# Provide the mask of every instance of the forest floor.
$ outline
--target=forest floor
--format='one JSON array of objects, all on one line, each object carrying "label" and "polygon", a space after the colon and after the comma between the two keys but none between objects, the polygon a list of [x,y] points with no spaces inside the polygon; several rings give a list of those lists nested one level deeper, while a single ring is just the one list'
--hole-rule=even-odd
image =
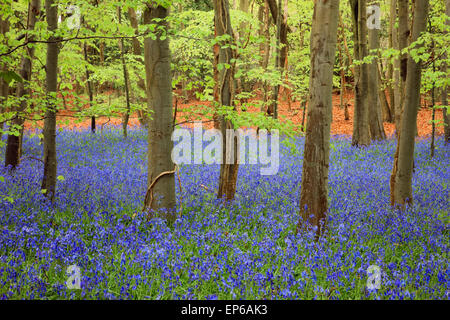
[{"label": "forest floor", "polygon": [[[331,135],[352,135],[353,127],[353,114],[354,98],[352,94],[347,94],[344,99],[348,104],[348,109],[350,117],[349,120],[345,120],[344,113],[344,109],[340,107],[340,94],[333,94],[333,118],[331,128]],[[303,111],[299,101],[291,102],[290,109],[288,102],[281,96],[279,104],[279,115],[291,120],[293,123],[298,125],[302,123]],[[74,112],[67,110],[62,110],[57,117],[60,127],[76,129],[85,129],[90,128],[91,122],[89,118],[82,120],[72,117]],[[431,108],[423,108],[423,99],[417,116],[418,134],[421,137],[431,136],[432,126],[431,122],[432,116],[432,112]],[[178,102],[177,122],[184,122],[187,113],[182,111],[197,105],[210,105],[210,103],[196,100],[191,100],[187,102]],[[122,123],[122,117],[97,117],[96,122],[97,128],[101,130],[103,127],[114,126],[120,126]],[[384,122],[384,127],[387,137],[393,136],[395,132],[395,124]],[[140,126],[137,114],[131,114],[129,121],[129,127]],[[435,117],[438,121],[442,122],[442,111],[437,109]],[[443,128],[439,123],[436,127],[436,134],[439,135],[443,134]],[[24,127],[31,129],[37,125],[31,122],[27,122]],[[258,111],[258,107],[251,107],[247,110],[250,112]],[[213,127],[210,121],[209,123],[204,123],[204,127],[209,128]],[[43,128],[43,121],[38,121],[37,126]],[[190,120],[195,120],[191,116]],[[197,120],[201,118],[206,119],[200,116]]]}]

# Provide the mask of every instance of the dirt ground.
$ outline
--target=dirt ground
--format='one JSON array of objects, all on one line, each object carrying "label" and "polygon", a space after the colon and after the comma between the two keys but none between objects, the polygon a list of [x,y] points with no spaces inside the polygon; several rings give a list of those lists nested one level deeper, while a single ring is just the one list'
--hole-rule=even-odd
[{"label": "dirt ground", "polygon": [[[349,103],[348,109],[350,116],[350,120],[345,120],[344,115],[344,109],[339,108],[340,100],[339,94],[333,94],[333,118],[330,132],[334,135],[351,135],[353,128],[353,96],[349,94],[343,100]],[[300,102],[291,102],[291,106],[290,110],[287,102],[281,96],[279,106],[279,115],[283,116],[298,124],[302,123],[303,110],[300,105]],[[91,120],[88,118],[78,123],[75,118],[71,116],[73,112],[64,110],[59,112],[57,118],[59,127],[65,128],[80,129],[90,128]],[[432,110],[428,108],[420,108],[417,119],[418,133],[420,137],[430,136],[432,128],[431,124],[432,114]],[[96,122],[97,131],[112,126],[119,126],[123,123],[121,118],[97,117]],[[184,122],[184,117],[183,109],[201,104],[209,106],[209,102],[191,101],[187,103],[178,102],[177,122]],[[395,124],[384,122],[384,128],[388,137],[392,136],[395,131]],[[43,125],[43,120],[36,123],[26,122],[25,129],[30,129],[38,127],[42,129]],[[139,121],[136,113],[130,116],[129,127],[139,126]],[[443,126],[436,125],[436,135],[443,134]],[[442,120],[442,110],[436,110],[436,119]],[[212,121],[204,124],[205,129],[213,126]],[[256,111],[256,108],[248,108],[249,112]]]}]

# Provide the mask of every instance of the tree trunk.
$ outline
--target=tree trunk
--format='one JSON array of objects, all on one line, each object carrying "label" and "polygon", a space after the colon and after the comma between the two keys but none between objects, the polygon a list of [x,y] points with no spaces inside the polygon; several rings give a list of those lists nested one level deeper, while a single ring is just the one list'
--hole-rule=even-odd
[{"label": "tree trunk", "polygon": [[[218,108],[220,104],[219,89],[219,72],[218,68],[219,60],[219,55],[220,47],[218,43],[214,43],[213,48],[213,76],[214,80],[213,97],[214,107],[213,105],[214,111],[213,117],[214,127],[216,129],[220,129],[220,117],[218,116],[217,109]],[[214,19],[214,32],[216,38],[217,36],[217,31],[216,22]]]},{"label": "tree trunk", "polygon": [[[52,96],[56,97],[57,85],[58,63],[58,43],[47,43],[46,76],[46,90],[48,102],[45,116],[43,133],[44,137],[44,150],[43,154],[44,164],[44,171],[41,188],[44,190],[44,194],[49,198],[53,200],[55,194],[57,171],[56,142],[56,104],[54,99]],[[58,29],[58,7],[54,5],[54,0],[46,0],[45,5],[48,28],[46,29],[51,33]],[[56,38],[51,35],[50,41]]]},{"label": "tree trunk", "polygon": [[[442,109],[444,122],[444,138],[446,143],[450,143],[450,116],[447,111],[448,107]],[[441,96],[441,102],[443,106],[447,106],[448,104],[448,89],[446,85],[443,89],[442,87]],[[441,66],[442,71],[446,74],[447,74],[447,64],[445,63],[447,56],[446,54],[443,58],[444,62]],[[450,0],[446,0],[446,14],[448,18],[450,15]],[[450,27],[450,19],[446,19],[446,25]]]},{"label": "tree trunk", "polygon": [[[353,126],[352,145],[359,146],[366,146],[370,144],[369,120],[368,97],[368,65],[365,63],[355,67],[355,94],[354,113]],[[367,55],[367,47],[366,0],[350,0],[350,3],[352,11],[354,30],[354,43],[355,59],[362,61]]]},{"label": "tree trunk", "polygon": [[[397,31],[395,27],[395,22],[397,14],[396,11],[396,0],[390,0],[390,4],[389,27],[389,47],[395,49],[393,48],[397,48]],[[392,119],[392,113],[396,114],[395,113],[394,86],[395,88],[394,75],[394,63],[388,63],[388,69],[387,73],[388,73],[387,77],[389,81],[388,91],[390,108],[391,112],[391,121],[395,119]]]},{"label": "tree trunk", "polygon": [[[379,97],[378,65],[379,36],[379,30],[376,28],[372,28],[368,30],[369,45],[370,55],[376,55],[377,58],[373,60],[368,66],[368,96],[369,118],[369,123],[370,135],[372,140],[384,140],[386,136],[383,125],[381,113],[381,103]],[[372,5],[379,5],[378,1],[372,1]]]},{"label": "tree trunk", "polygon": [[[390,181],[391,204],[403,206],[407,203],[412,203],[413,199],[412,190],[412,179],[414,156],[415,137],[417,124],[416,123],[418,109],[420,105],[421,63],[416,63],[409,55],[407,62],[406,95],[403,114],[401,120],[401,130],[398,136],[397,149],[394,161],[393,169]],[[416,5],[414,15],[414,22],[412,34],[412,42],[416,41],[421,32],[425,31],[428,11],[428,0],[416,0]],[[417,44],[415,48],[419,48],[423,44]]]},{"label": "tree trunk", "polygon": [[[237,140],[235,135],[227,135],[227,130],[234,129],[232,122],[223,116],[220,116],[220,124],[222,135],[222,161],[220,173],[218,193],[218,198],[225,196],[226,201],[234,199],[236,189],[238,169],[237,156]],[[228,0],[214,0],[215,25],[218,38],[224,35],[228,35],[229,39],[224,42],[220,43],[219,56],[219,64],[227,64],[232,65],[231,60],[233,57],[233,52],[229,45],[233,35],[230,18]],[[233,67],[229,68],[222,68],[219,73],[219,106],[232,106],[234,93],[234,72]],[[233,156],[232,161],[227,161],[227,152],[232,152],[228,147],[233,148]]]},{"label": "tree trunk", "polygon": [[[379,98],[381,103],[383,120],[386,122],[392,123],[393,119],[390,107],[389,106],[389,102],[387,101],[383,78],[382,76],[383,74],[381,66],[381,63],[378,63],[378,69],[377,67],[379,90]],[[389,95],[392,91],[389,87],[388,93],[389,91]],[[380,60],[380,54],[378,59]]]},{"label": "tree trunk", "polygon": [[[90,106],[91,107],[92,107],[93,97],[93,91],[92,82],[90,78],[90,73],[88,67],[86,66],[85,70],[86,74],[87,88],[89,98]],[[89,64],[88,53],[88,47],[86,42],[84,42],[84,48],[83,46],[84,52],[84,58],[87,64],[88,62]],[[95,116],[91,116],[91,132],[95,134],[96,126],[96,121]]]},{"label": "tree trunk", "polygon": [[[32,60],[34,56],[34,46],[26,47],[27,52],[23,57],[21,62],[19,74],[24,81],[21,83],[17,83],[16,92],[16,97],[19,98],[30,95],[29,82],[31,80],[32,64]],[[22,151],[21,141],[22,129],[19,129],[19,135],[8,135],[5,156],[5,166],[11,165],[13,169],[19,164]],[[28,15],[28,30],[33,30],[40,14],[41,4],[41,0],[32,0],[29,6]],[[27,107],[27,99],[23,99],[17,107],[15,107],[15,118],[11,121],[11,125],[22,128],[24,123],[24,119],[23,114]],[[28,36],[28,33],[25,37],[24,41],[30,41],[34,39],[34,36]]]},{"label": "tree trunk", "polygon": [[[0,114],[2,114],[7,111],[6,106],[7,101],[9,93],[9,86],[7,82],[2,78],[0,78]],[[6,37],[6,33],[9,31],[9,23],[8,19],[2,19],[2,17],[0,14],[0,32],[3,36],[4,37]],[[1,140],[3,136],[4,124],[3,120],[0,124],[0,140]],[[0,67],[0,72],[3,71],[7,71],[9,66],[5,63],[3,63]],[[5,45],[6,45],[7,39],[5,38],[3,43],[0,44]]]},{"label": "tree trunk", "polygon": [[[147,102],[149,110],[153,111],[152,116],[149,120],[148,135],[148,184],[147,193],[144,202],[144,209],[150,208],[164,214],[169,221],[174,221],[176,217],[176,208],[174,166],[171,157],[173,145],[171,138],[173,130],[173,112],[171,68],[171,56],[168,37],[162,38],[159,33],[154,41],[148,36],[144,41],[144,53],[146,74]],[[144,14],[144,24],[156,23],[157,29],[162,27],[164,37],[168,29],[168,9],[160,5],[154,5],[148,1]],[[163,19],[157,22],[152,19]]]},{"label": "tree trunk", "polygon": [[[266,71],[269,63],[270,57],[270,45],[271,41],[270,29],[271,19],[269,10],[269,6],[267,0],[264,0],[264,19],[262,22],[264,30],[263,31],[265,41],[261,44],[263,52],[263,58],[261,64],[264,71]],[[260,111],[264,111],[264,107],[268,99],[268,85],[266,80],[262,84],[264,97],[263,98],[264,104]]]},{"label": "tree trunk", "polygon": [[[280,34],[280,42],[282,46],[280,53],[280,60],[282,64],[282,68],[286,67],[285,66],[284,63],[286,62],[288,45],[288,38],[287,40],[288,28],[287,23],[285,23],[284,19],[281,19]],[[278,7],[276,1],[277,0],[267,0],[268,4],[274,23],[277,23],[278,15]]]},{"label": "tree trunk", "polygon": [[339,1],[315,0],[310,42],[311,62],[310,81],[309,88],[310,94],[307,119],[300,203],[300,211],[301,217],[297,230],[304,227],[307,222],[315,227],[317,235],[321,234],[325,226],[328,207],[328,180],[330,132],[332,113],[332,87],[333,69],[335,58],[339,9]]},{"label": "tree trunk", "polygon": [[[119,40],[119,46],[123,71],[124,79],[124,85],[126,96],[126,111],[123,117],[123,121],[122,126],[123,130],[123,134],[126,139],[127,135],[127,130],[131,108],[130,107],[130,101],[129,82],[129,78],[125,57],[124,39],[123,38]],[[121,7],[117,7],[117,9],[119,24],[121,24]]]},{"label": "tree trunk", "polygon": [[[144,60],[142,58],[142,52],[140,43],[138,38],[133,38],[132,41],[133,53],[136,57],[138,61],[144,64]],[[135,34],[138,34],[138,23],[136,13],[134,9],[130,7],[128,10],[129,17],[131,26],[135,29]],[[145,127],[149,126],[148,125],[148,115],[141,110],[137,110],[139,122]],[[138,71],[137,73],[138,81],[137,83],[139,88],[146,92],[145,81]],[[141,101],[139,102],[143,103],[146,101]]]},{"label": "tree trunk", "polygon": [[[277,28],[275,56],[275,69],[279,72],[281,77],[282,71],[281,64],[282,66],[281,50],[280,46],[281,40],[282,8],[281,3],[282,5],[282,0],[278,0],[278,9],[277,11],[278,15],[276,21],[277,21],[276,26]],[[273,88],[272,99],[272,103],[268,110],[268,114],[273,116],[274,120],[278,118],[278,99],[279,95],[280,85],[276,84]]]}]

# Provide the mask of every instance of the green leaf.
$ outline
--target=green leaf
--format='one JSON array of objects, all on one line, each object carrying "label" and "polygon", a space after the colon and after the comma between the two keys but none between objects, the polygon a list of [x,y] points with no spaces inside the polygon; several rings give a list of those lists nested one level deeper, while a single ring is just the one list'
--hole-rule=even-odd
[{"label": "green leaf", "polygon": [[65,180],[64,176],[60,175],[56,178],[60,181],[64,181]]},{"label": "green leaf", "polygon": [[9,85],[13,80],[17,82],[23,82],[23,80],[18,74],[13,71],[3,71],[5,72],[0,72],[0,77]]}]

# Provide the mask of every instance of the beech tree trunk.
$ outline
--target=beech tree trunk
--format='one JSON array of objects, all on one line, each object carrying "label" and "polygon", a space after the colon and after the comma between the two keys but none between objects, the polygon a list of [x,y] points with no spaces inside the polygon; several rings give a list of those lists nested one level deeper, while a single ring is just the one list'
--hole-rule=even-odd
[{"label": "beech tree trunk", "polygon": [[[369,123],[370,135],[372,140],[384,140],[386,136],[383,125],[381,110],[381,104],[379,96],[378,62],[378,51],[380,45],[379,40],[379,30],[375,28],[368,29],[369,46],[370,54],[377,56],[368,66],[368,97]],[[378,1],[372,1],[372,5],[379,5]]]},{"label": "beech tree trunk", "polygon": [[[90,78],[90,73],[88,67],[86,66],[85,70],[86,74],[87,88],[89,98],[90,106],[92,106],[93,98],[93,87],[92,82]],[[88,62],[89,64],[88,53],[88,47],[86,42],[84,42],[83,51],[84,49],[84,58],[87,64]],[[96,120],[95,116],[91,116],[91,132],[95,134],[96,126]]]},{"label": "beech tree trunk", "polygon": [[[278,9],[277,11],[278,15],[276,21],[277,34],[276,35],[275,63],[275,68],[281,75],[283,70],[282,66],[281,47],[280,49],[281,37],[282,11],[282,1],[278,0]],[[274,119],[278,119],[278,101],[279,95],[280,85],[276,85],[273,87],[272,98],[272,103],[268,109],[268,114],[272,116]]]},{"label": "beech tree trunk", "polygon": [[[9,86],[7,82],[1,78],[0,79],[0,114],[1,114],[7,111],[6,107],[6,103],[8,98],[9,92]],[[9,23],[8,19],[2,19],[2,17],[0,14],[0,33],[4,36],[6,36],[6,34],[9,30]],[[0,139],[2,139],[4,126],[3,120],[0,124]],[[8,67],[6,63],[5,63],[1,65],[0,66],[0,72],[3,71],[7,71]],[[2,44],[6,45],[6,38]]]},{"label": "beech tree trunk", "polygon": [[[218,198],[225,197],[226,201],[234,199],[236,189],[238,170],[239,166],[237,162],[238,151],[237,148],[237,140],[235,134],[231,137],[226,134],[226,129],[234,129],[232,122],[223,116],[220,116],[220,126],[222,134],[222,161],[220,173],[218,193]],[[232,65],[231,60],[233,57],[233,52],[228,43],[232,40],[233,35],[230,18],[228,0],[214,0],[213,5],[214,5],[216,34],[220,37],[227,34],[230,38],[219,44],[219,64],[227,64]],[[234,72],[233,67],[229,68],[222,68],[219,73],[219,84],[218,88],[219,100],[219,106],[232,106],[234,93]],[[227,161],[226,153],[231,151],[226,148],[230,145],[233,150],[233,161]],[[228,140],[233,139],[233,141]]]},{"label": "beech tree trunk", "polygon": [[[396,9],[396,0],[390,0],[389,28],[389,47],[395,49],[393,48],[397,48],[397,30],[395,27],[395,21],[397,16]],[[390,85],[388,87],[389,102],[390,106],[391,114],[391,121],[395,121],[395,102],[394,89],[395,85],[394,78],[394,63],[388,63],[388,70],[387,72]]]},{"label": "beech tree trunk", "polygon": [[[412,188],[412,178],[414,157],[415,137],[417,126],[416,122],[418,109],[420,105],[421,64],[419,60],[418,64],[408,55],[407,66],[406,89],[406,94],[401,121],[401,130],[398,135],[397,149],[395,155],[393,168],[390,180],[391,204],[403,206],[408,203],[412,203],[413,199]],[[417,40],[421,32],[425,31],[429,5],[428,0],[416,0],[414,15],[414,21],[412,33],[412,42]],[[423,44],[417,44],[415,48],[419,48]]]},{"label": "beech tree trunk", "polygon": [[[450,143],[450,116],[447,112],[448,108],[442,108],[444,123],[444,135],[445,141],[446,143]],[[442,105],[448,105],[448,89],[446,85],[442,90],[441,93],[441,101]],[[449,18],[450,14],[450,0],[446,0],[446,14]],[[448,64],[444,63],[440,66],[445,75],[446,73],[447,75],[447,65]],[[446,25],[449,26],[450,24],[450,19],[446,19]],[[447,57],[445,55],[444,59]]]},{"label": "beech tree trunk", "polygon": [[309,102],[307,116],[306,132],[300,202],[300,211],[301,217],[297,230],[305,227],[307,222],[316,228],[317,235],[321,234],[325,226],[328,207],[328,180],[330,131],[332,115],[332,81],[336,47],[339,10],[339,1],[315,0],[310,42],[311,64],[309,90]]},{"label": "beech tree trunk", "polygon": [[[133,38],[132,41],[133,53],[136,57],[138,61],[144,64],[144,59],[143,61],[142,54],[141,45],[138,38]],[[128,14],[130,21],[131,26],[135,29],[135,34],[138,34],[138,24],[137,17],[136,13],[134,9],[130,7],[128,10]],[[148,125],[148,115],[141,110],[137,110],[139,122],[145,127],[149,126]],[[137,83],[139,88],[146,92],[145,81],[138,71],[137,73],[138,81]],[[141,102],[145,102],[140,100],[140,98],[136,98]],[[136,97],[136,95],[133,96]]]},{"label": "beech tree trunk", "polygon": [[[171,66],[171,55],[169,45],[169,38],[165,36],[168,29],[167,19],[170,10],[161,5],[154,5],[152,0],[147,4],[144,14],[144,24],[156,23],[157,27],[163,29],[154,40],[148,36],[144,41],[144,53],[146,74],[147,102],[149,110],[152,111],[152,117],[149,121],[148,130],[148,186],[144,204],[144,209],[150,208],[165,216],[167,220],[173,222],[176,218],[175,177],[175,166],[171,158],[173,144],[171,137],[173,130],[173,112]],[[162,19],[156,22],[152,19]]]},{"label": "beech tree trunk", "polygon": [[[123,134],[126,139],[127,135],[127,129],[129,120],[130,112],[130,103],[129,80],[129,76],[125,59],[124,39],[123,38],[119,40],[119,46],[121,57],[122,66],[124,78],[124,85],[126,97],[126,111],[123,117],[122,130],[123,128]],[[119,24],[121,24],[121,8],[119,7],[117,8]]]},{"label": "beech tree trunk", "polygon": [[[31,79],[32,65],[32,61],[35,51],[34,46],[30,46],[25,49],[27,51],[24,55],[21,62],[19,74],[24,81],[17,83],[16,92],[16,97],[19,98],[30,95],[29,82]],[[20,129],[20,133],[18,136],[14,135],[8,135],[5,156],[5,166],[10,166],[14,169],[20,162],[20,160],[22,149],[21,143],[22,129]],[[41,8],[41,0],[32,0],[29,5],[28,16],[28,30],[33,30],[36,23],[39,17]],[[24,123],[23,113],[25,112],[27,105],[27,99],[23,99],[18,106],[14,108],[16,113],[15,118],[11,121],[11,125],[22,128]],[[28,33],[25,37],[24,41],[28,41],[33,40],[34,36],[28,36]]]},{"label": "beech tree trunk", "polygon": [[[285,66],[285,63],[287,60],[288,41],[287,36],[289,29],[288,31],[288,26],[284,19],[281,19],[280,34],[280,42],[282,46],[280,53],[280,60],[282,63],[282,68],[286,67]],[[275,0],[266,0],[268,3],[269,8],[273,19],[275,24],[278,22],[278,8],[277,1]]]},{"label": "beech tree trunk", "polygon": [[[355,94],[354,113],[353,124],[352,145],[357,146],[366,146],[370,144],[369,119],[368,96],[368,65],[366,63],[355,66]],[[368,54],[367,45],[366,4],[366,0],[350,0],[350,3],[352,11],[354,31],[354,50],[355,59],[362,61]]]},{"label": "beech tree trunk", "polygon": [[[55,101],[53,97],[56,97],[57,85],[58,63],[58,43],[47,43],[46,76],[46,90],[48,102],[45,115],[43,135],[44,135],[44,150],[43,154],[44,164],[44,171],[41,188],[44,190],[44,194],[49,198],[53,200],[56,189],[57,168],[56,145],[56,114],[57,110]],[[55,1],[53,0],[46,0],[45,5],[47,22],[48,26],[47,30],[51,33],[58,29],[58,7],[54,5]],[[54,36],[50,36],[49,41],[56,39]]]}]

